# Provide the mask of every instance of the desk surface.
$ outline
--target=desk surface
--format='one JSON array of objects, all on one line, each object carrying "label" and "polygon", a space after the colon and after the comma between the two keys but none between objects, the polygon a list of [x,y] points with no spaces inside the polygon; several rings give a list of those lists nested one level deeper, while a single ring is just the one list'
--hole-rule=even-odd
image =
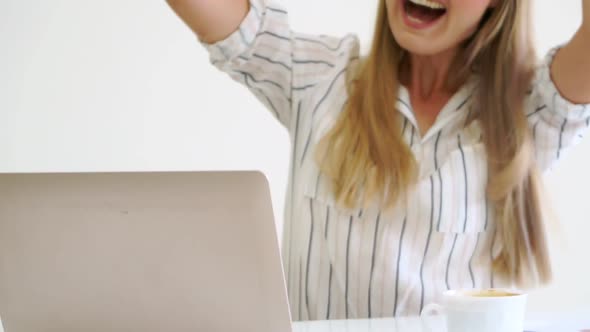
[{"label": "desk surface", "polygon": [[[446,332],[445,318],[441,316],[433,316],[429,317],[413,317],[373,319],[361,320],[341,320],[325,321],[297,322],[293,323],[293,332]],[[527,321],[525,327],[528,331],[543,332],[577,332],[586,329],[590,329],[590,309],[574,313],[543,313],[531,314],[527,317]]]},{"label": "desk surface", "polygon": [[[320,321],[298,322],[293,322],[293,332],[446,332],[445,319],[443,316],[431,316],[427,317],[421,317],[383,318],[359,320],[342,320]],[[532,332],[590,332],[590,307],[586,310],[573,313],[539,313],[528,316],[525,326],[526,330]],[[0,332],[4,331],[0,320]]]}]

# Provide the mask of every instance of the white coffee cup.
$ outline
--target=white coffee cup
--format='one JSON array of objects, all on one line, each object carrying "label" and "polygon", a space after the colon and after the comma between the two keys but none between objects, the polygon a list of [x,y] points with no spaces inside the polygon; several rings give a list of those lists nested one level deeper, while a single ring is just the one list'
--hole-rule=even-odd
[{"label": "white coffee cup", "polygon": [[451,290],[444,293],[441,304],[432,303],[426,306],[422,311],[422,315],[429,315],[435,313],[440,313],[446,316],[447,324],[447,332],[522,332],[523,330],[527,296],[523,292],[505,289],[472,289],[470,290]]}]

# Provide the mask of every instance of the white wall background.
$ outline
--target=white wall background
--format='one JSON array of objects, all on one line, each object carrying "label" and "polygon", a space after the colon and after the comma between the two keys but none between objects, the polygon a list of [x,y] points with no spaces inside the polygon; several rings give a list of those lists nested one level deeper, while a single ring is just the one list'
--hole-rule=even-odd
[{"label": "white wall background", "polygon": [[[63,0],[1,0],[0,5],[0,172],[96,171],[250,169],[261,169],[270,180],[278,228],[280,233],[289,159],[289,141],[286,133],[246,90],[235,84],[208,64],[207,56],[194,37],[171,12],[163,0],[91,1]],[[567,155],[546,181],[561,221],[555,246],[556,280],[553,285],[532,295],[530,307],[533,311],[572,310],[590,306],[590,208],[588,192],[590,187],[590,138]],[[290,12],[294,29],[305,32],[331,34],[358,33],[368,47],[377,0],[282,0]],[[539,54],[544,54],[551,46],[568,40],[581,21],[580,1],[535,0]]]}]

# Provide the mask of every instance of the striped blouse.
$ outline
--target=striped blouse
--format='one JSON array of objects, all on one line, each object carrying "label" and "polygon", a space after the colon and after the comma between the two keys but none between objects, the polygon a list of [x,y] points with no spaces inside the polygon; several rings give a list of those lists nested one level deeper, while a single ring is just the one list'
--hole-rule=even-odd
[{"label": "striped blouse", "polygon": [[[400,88],[396,105],[391,105],[391,111],[403,114],[403,136],[418,161],[420,179],[404,202],[387,211],[376,208],[345,210],[335,204],[334,198],[314,161],[314,151],[316,144],[338,117],[347,100],[346,79],[348,70],[359,61],[359,39],[352,34],[339,38],[294,33],[290,28],[287,11],[278,4],[263,0],[251,0],[251,9],[237,31],[224,40],[212,45],[205,45],[215,66],[248,88],[274,115],[289,132],[292,144],[289,183],[287,193],[282,254],[292,316],[296,320],[336,319],[417,315],[427,303],[438,300],[442,291],[453,288],[506,287],[512,283],[494,275],[490,264],[502,245],[496,235],[494,221],[485,193],[487,179],[486,156],[480,137],[481,130],[477,120],[466,126],[466,117],[477,104],[472,95],[477,86],[477,79],[471,80],[460,89],[443,108],[434,124],[424,136],[420,134],[406,87]],[[570,103],[561,96],[550,78],[549,65],[556,50],[552,50],[537,70],[527,102],[526,112],[535,141],[537,160],[541,169],[545,170],[579,139],[590,122],[590,107]]]}]

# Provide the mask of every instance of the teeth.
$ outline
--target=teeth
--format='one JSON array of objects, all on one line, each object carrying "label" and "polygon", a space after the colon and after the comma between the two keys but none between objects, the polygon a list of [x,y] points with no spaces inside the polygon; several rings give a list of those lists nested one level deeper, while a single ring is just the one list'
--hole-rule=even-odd
[{"label": "teeth", "polygon": [[408,0],[411,2],[415,4],[427,7],[433,9],[444,9],[447,8],[443,5],[439,3],[433,1],[427,0]]}]

